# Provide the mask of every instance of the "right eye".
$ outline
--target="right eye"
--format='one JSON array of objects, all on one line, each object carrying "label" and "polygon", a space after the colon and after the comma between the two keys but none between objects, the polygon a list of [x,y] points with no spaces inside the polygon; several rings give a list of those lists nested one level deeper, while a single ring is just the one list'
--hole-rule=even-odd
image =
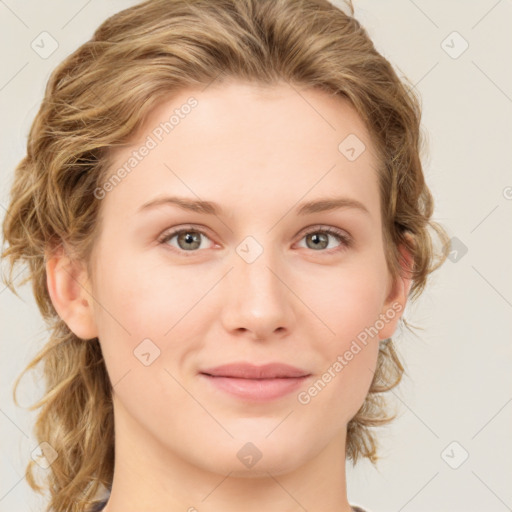
[{"label": "right eye", "polygon": [[[201,245],[201,236],[208,238],[206,233],[199,229],[192,227],[183,227],[178,229],[174,229],[164,232],[158,240],[159,243],[167,246],[171,246],[172,250],[183,253],[192,252],[192,253],[197,252]],[[169,242],[176,237],[177,247]],[[187,256],[189,255],[185,254],[183,255]]]}]

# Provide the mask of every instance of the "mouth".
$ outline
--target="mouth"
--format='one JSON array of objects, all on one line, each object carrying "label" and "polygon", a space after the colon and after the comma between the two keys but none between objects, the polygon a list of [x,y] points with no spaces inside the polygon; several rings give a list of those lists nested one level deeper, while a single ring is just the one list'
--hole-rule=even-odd
[{"label": "mouth", "polygon": [[247,379],[263,379],[286,378],[297,378],[310,375],[310,373],[297,367],[282,363],[270,363],[258,366],[248,363],[241,362],[223,365],[203,370],[199,372],[213,377],[225,377]]},{"label": "mouth", "polygon": [[298,389],[312,374],[299,368],[280,363],[272,363],[260,366],[244,363],[236,363],[203,370],[199,375],[208,382],[213,388],[245,401],[264,401],[273,400],[284,396]]}]

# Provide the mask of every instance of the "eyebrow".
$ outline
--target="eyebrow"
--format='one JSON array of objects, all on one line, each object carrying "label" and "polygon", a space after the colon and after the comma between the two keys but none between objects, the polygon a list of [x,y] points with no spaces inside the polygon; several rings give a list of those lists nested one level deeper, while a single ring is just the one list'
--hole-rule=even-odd
[{"label": "eyebrow", "polygon": [[[198,213],[218,216],[223,214],[223,210],[219,205],[212,201],[198,200],[182,197],[172,196],[167,196],[154,199],[145,203],[139,208],[139,212],[163,205],[175,205],[184,210]],[[296,208],[295,213],[301,216],[338,209],[355,209],[368,215],[370,214],[367,208],[360,202],[352,198],[340,197],[323,198],[303,203]]]}]

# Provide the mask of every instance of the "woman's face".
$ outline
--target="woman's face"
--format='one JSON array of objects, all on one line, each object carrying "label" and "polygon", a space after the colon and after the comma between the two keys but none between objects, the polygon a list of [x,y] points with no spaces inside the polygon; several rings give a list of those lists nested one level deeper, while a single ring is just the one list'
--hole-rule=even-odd
[{"label": "woman's face", "polygon": [[[343,447],[346,425],[362,405],[375,371],[379,340],[393,335],[403,304],[403,281],[392,283],[386,269],[381,223],[376,160],[370,138],[361,119],[347,101],[316,90],[302,91],[284,84],[265,88],[236,81],[199,89],[184,90],[152,111],[133,146],[117,150],[109,184],[95,192],[102,202],[101,232],[93,254],[91,314],[113,386],[117,442],[152,460],[173,461],[224,474],[241,475],[286,472]],[[275,372],[258,381],[228,370],[210,378],[202,372],[231,363],[262,365],[280,363],[296,367],[304,377],[291,378],[289,372]],[[345,206],[326,209],[305,204],[345,198]]]}]

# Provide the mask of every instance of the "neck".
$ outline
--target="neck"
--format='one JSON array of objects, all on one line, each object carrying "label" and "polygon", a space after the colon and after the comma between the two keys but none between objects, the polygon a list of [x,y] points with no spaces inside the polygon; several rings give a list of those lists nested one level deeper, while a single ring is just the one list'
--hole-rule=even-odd
[{"label": "neck", "polygon": [[139,424],[127,415],[117,414],[115,425],[115,468],[110,497],[103,512],[127,512],[133,510],[150,510],[154,512],[231,512],[243,510],[247,512],[299,512],[307,511],[338,512],[352,512],[346,494],[345,457],[345,445],[346,431],[341,432],[325,447],[300,467],[286,473],[280,472],[278,467],[262,469],[258,472],[251,472],[249,476],[239,476],[235,467],[224,474],[208,471],[180,458],[177,454],[166,450]]}]

